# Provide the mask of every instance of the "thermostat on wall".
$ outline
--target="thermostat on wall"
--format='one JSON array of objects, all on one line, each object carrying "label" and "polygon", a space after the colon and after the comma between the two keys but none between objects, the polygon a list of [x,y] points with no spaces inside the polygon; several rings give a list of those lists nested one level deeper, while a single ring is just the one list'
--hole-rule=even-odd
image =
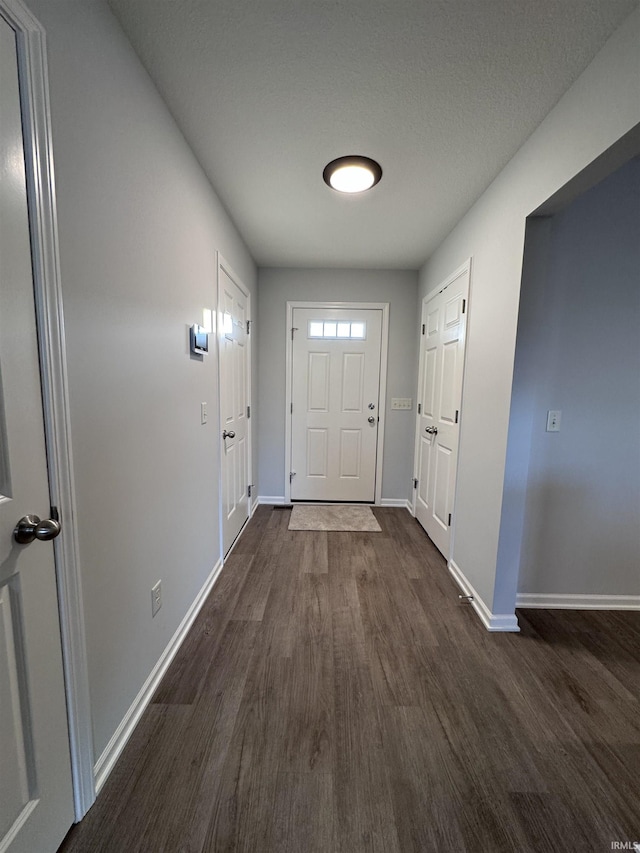
[{"label": "thermostat on wall", "polygon": [[202,355],[208,353],[208,335],[207,331],[204,327],[197,324],[195,324],[190,327],[190,348],[192,353]]}]

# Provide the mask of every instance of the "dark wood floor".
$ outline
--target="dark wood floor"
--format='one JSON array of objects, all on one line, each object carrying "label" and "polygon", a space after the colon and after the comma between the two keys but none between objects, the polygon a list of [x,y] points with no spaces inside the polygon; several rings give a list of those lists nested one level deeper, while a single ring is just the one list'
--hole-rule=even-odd
[{"label": "dark wood floor", "polygon": [[520,853],[611,851],[612,843],[640,840],[640,612],[519,611],[521,634],[489,634],[467,604],[461,604],[442,558],[406,510],[375,508],[383,533],[288,532],[289,511],[260,507],[231,555],[215,587],[93,808],[60,848],[67,853],[135,853],[226,851],[253,853],[358,853],[362,851]]}]

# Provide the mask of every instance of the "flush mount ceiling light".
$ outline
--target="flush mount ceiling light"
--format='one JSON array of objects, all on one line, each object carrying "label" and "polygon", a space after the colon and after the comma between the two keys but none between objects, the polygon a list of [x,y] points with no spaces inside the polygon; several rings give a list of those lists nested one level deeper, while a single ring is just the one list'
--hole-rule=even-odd
[{"label": "flush mount ceiling light", "polygon": [[374,186],[381,180],[382,170],[379,164],[370,158],[358,155],[351,155],[338,158],[330,162],[323,171],[323,178],[326,184],[335,190],[346,193],[357,193],[362,192]]}]

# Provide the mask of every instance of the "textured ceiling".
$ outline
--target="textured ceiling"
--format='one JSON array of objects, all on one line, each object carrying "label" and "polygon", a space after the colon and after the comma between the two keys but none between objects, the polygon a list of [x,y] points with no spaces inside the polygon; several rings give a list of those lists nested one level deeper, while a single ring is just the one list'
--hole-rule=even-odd
[{"label": "textured ceiling", "polygon": [[[637,0],[108,0],[112,8],[260,266],[418,268],[524,142],[626,16],[637,6]],[[369,193],[348,197],[331,192],[321,179],[327,161],[354,152],[378,159],[384,171],[381,183]]]}]

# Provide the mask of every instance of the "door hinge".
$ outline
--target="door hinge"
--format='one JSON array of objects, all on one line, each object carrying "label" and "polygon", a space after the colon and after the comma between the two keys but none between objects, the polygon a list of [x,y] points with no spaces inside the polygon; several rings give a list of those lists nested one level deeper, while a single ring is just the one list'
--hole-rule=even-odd
[{"label": "door hinge", "polygon": [[248,497],[251,497],[252,495],[252,485],[248,485],[247,490]]},{"label": "door hinge", "polygon": [[413,478],[413,488],[416,489],[417,489],[418,484],[418,480],[417,478]]},{"label": "door hinge", "polygon": [[247,409],[247,418],[249,419],[251,416],[251,408],[248,404]]},{"label": "door hinge", "polygon": [[294,337],[294,333],[299,329],[296,327],[292,327],[291,330],[291,338],[293,342]]},{"label": "door hinge", "polygon": [[450,528],[452,520],[452,515],[453,514],[449,513],[448,518],[448,525]]},{"label": "door hinge", "polygon": [[51,505],[50,508],[50,518],[55,521],[59,521],[60,520],[59,516],[59,512],[57,506]]},{"label": "door hinge", "polygon": [[425,335],[425,324],[422,324],[422,335]]},{"label": "door hinge", "polygon": [[246,323],[246,331],[247,335],[250,335],[251,322],[253,322],[251,320],[247,320]]},{"label": "door hinge", "polygon": [[466,310],[466,299],[463,299],[462,304],[462,312],[460,313],[464,314]]},{"label": "door hinge", "polygon": [[293,403],[291,403],[290,406],[290,412],[292,415],[293,411]]},{"label": "door hinge", "polygon": [[291,471],[289,475],[290,484],[292,482],[293,478],[296,474],[296,472],[295,471]]},{"label": "door hinge", "polygon": [[459,415],[459,410],[456,410],[455,415],[455,421],[456,425],[458,423]]},{"label": "door hinge", "polygon": [[418,403],[417,411],[419,415],[420,413],[421,415],[421,403]]}]

